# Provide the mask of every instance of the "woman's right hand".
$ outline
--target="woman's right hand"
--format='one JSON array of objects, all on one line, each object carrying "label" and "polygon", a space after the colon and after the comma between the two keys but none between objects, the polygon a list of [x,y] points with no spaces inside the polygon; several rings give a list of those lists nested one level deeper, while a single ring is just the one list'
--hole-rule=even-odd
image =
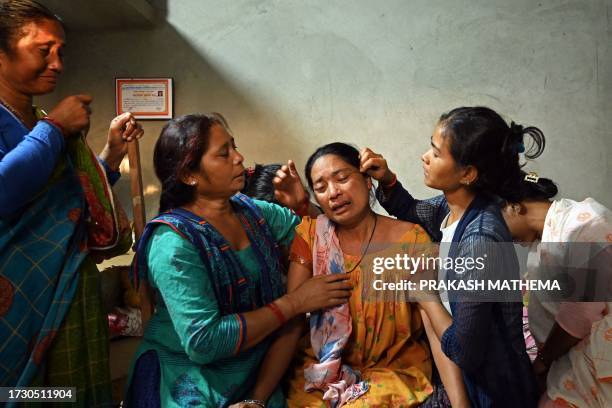
[{"label": "woman's right hand", "polygon": [[310,278],[303,283],[294,291],[286,295],[290,300],[296,315],[307,313],[330,307],[336,306],[347,302],[351,294],[353,286],[349,281],[349,275],[345,273],[339,274],[321,275]]},{"label": "woman's right hand", "polygon": [[47,116],[60,125],[65,133],[65,137],[71,136],[89,128],[91,110],[89,105],[92,101],[92,97],[88,95],[74,95],[65,98],[54,107]]},{"label": "woman's right hand", "polygon": [[293,161],[289,160],[287,164],[282,166],[277,172],[273,180],[273,184],[275,189],[275,197],[280,204],[295,211],[299,210],[304,201],[308,199],[309,195],[302,182]]},{"label": "woman's right hand", "polygon": [[360,153],[360,170],[362,173],[366,173],[371,177],[378,181],[383,185],[390,184],[393,180],[394,174],[389,168],[386,159],[380,154],[376,153],[369,148],[364,148]]}]

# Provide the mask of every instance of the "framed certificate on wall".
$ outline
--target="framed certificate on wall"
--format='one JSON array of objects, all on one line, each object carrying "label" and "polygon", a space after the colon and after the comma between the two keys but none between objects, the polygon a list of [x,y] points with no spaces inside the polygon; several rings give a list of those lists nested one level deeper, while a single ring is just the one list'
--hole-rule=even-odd
[{"label": "framed certificate on wall", "polygon": [[172,78],[116,78],[116,114],[119,115],[126,112],[131,112],[136,119],[171,119],[173,116],[173,101]]}]

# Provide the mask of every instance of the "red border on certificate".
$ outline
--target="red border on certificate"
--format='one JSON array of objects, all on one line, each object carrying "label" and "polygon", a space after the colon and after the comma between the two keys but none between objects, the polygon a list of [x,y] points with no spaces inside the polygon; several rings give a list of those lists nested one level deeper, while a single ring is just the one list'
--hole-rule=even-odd
[{"label": "red border on certificate", "polygon": [[173,95],[172,78],[115,78],[116,92],[116,114],[119,115],[125,112],[131,112],[136,119],[171,119],[173,116]]}]

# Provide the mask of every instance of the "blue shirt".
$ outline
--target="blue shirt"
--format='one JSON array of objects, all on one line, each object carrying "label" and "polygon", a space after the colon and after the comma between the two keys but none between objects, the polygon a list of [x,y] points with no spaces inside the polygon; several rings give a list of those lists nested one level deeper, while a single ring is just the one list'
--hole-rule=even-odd
[{"label": "blue shirt", "polygon": [[[482,301],[454,301],[450,297],[453,321],[440,339],[443,352],[462,369],[462,374],[472,407],[535,407],[537,400],[536,387],[522,332],[522,302],[504,301],[500,295],[500,302]],[[493,203],[478,208],[472,219],[463,226],[459,225],[453,239],[457,243],[455,257],[476,258],[490,252],[485,268],[480,272],[468,271],[471,275],[486,279],[504,276],[519,279],[518,265],[513,247],[502,243],[512,243],[512,238],[498,208]],[[440,229],[443,220],[450,211],[444,195],[425,200],[416,200],[399,183],[390,191],[377,190],[377,198],[388,212],[400,219],[420,224],[431,236],[433,240],[439,242],[443,236]]]},{"label": "blue shirt", "polygon": [[[25,125],[2,105],[0,105],[0,217],[7,217],[15,213],[34,198],[46,185],[64,151],[65,145],[64,137],[59,129],[46,121],[38,121],[32,130],[27,129]],[[99,159],[105,170],[111,186],[118,180],[120,173],[111,171],[107,164],[103,160]]]}]

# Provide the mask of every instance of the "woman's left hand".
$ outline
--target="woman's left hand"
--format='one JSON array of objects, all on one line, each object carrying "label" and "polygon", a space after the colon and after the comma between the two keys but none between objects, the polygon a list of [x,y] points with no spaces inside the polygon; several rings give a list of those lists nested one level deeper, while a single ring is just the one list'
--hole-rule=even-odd
[{"label": "woman's left hand", "polygon": [[100,157],[105,160],[112,170],[117,170],[123,158],[127,152],[128,143],[133,140],[140,139],[144,133],[142,126],[138,123],[130,112],[127,112],[114,118],[110,124],[107,139],[107,143]]}]

